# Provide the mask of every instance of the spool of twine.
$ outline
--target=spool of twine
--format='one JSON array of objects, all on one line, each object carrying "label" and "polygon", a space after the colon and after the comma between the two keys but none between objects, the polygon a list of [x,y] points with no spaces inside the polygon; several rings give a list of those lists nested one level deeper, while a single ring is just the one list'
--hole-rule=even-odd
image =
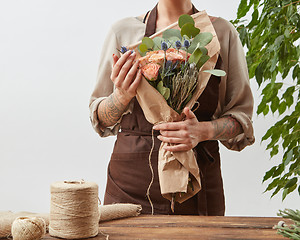
[{"label": "spool of twine", "polygon": [[98,203],[98,187],[96,183],[88,182],[78,182],[74,181],[70,182],[67,181],[63,182],[56,182],[51,185],[51,194],[50,219],[49,232],[51,236],[69,239],[74,239],[94,237],[98,234],[98,224],[99,220]]},{"label": "spool of twine", "polygon": [[35,217],[17,217],[12,224],[11,230],[12,236],[14,240],[37,240],[41,239],[45,234],[46,232],[46,224],[43,218]]}]

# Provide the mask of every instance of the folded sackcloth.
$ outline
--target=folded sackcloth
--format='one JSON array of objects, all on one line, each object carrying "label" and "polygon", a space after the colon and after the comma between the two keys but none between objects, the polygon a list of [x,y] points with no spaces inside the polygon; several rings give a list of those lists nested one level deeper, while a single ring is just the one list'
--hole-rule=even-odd
[{"label": "folded sackcloth", "polygon": [[[118,204],[106,205],[100,205],[98,209],[99,209],[99,213],[100,217],[99,222],[103,221],[107,221],[121,218],[138,216],[141,212],[142,208],[141,205],[126,203],[116,203]],[[14,213],[10,211],[0,211],[0,238],[6,238],[11,236],[11,227],[14,220],[18,217],[40,217],[44,219],[47,227],[46,227],[48,232],[49,220],[50,216],[48,213],[40,214],[41,213],[22,212]]]},{"label": "folded sackcloth", "polygon": [[99,222],[103,221],[107,221],[115,219],[123,218],[128,217],[132,217],[140,215],[141,211],[142,211],[142,207],[141,205],[126,203],[116,203],[118,204],[104,205],[100,205],[99,208],[99,212],[100,218]]}]

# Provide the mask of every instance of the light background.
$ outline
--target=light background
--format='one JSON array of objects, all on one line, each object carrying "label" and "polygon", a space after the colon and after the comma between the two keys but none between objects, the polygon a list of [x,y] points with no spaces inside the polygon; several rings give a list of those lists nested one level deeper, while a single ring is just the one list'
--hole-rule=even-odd
[{"label": "light background", "polygon": [[[141,15],[154,6],[157,1],[119,0],[104,1],[94,0],[0,0],[0,173],[0,210],[48,212],[50,203],[49,185],[54,181],[83,179],[97,182],[99,186],[99,194],[102,201],[105,188],[107,166],[115,137],[102,139],[94,132],[89,121],[88,101],[95,83],[97,69],[103,41],[110,25],[117,20],[124,17]],[[260,118],[254,115],[254,125],[257,142],[240,153],[221,148],[223,177],[226,199],[226,215],[255,216],[275,216],[279,209],[299,207],[299,197],[294,193],[282,204],[280,195],[271,199],[269,193],[263,194],[266,185],[261,183],[264,174],[276,160],[269,160],[269,154],[265,150],[265,144],[260,145],[260,138],[276,117]],[[211,0],[213,1],[193,1],[199,10],[206,9],[210,15],[221,16],[227,20],[234,19],[239,1]],[[254,80],[250,80],[257,104],[259,97],[259,92]]]}]

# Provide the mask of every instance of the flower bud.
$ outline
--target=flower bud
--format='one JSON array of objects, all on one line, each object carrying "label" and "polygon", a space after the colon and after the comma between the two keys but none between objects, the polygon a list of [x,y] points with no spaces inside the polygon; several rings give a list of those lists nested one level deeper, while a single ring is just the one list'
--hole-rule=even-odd
[{"label": "flower bud", "polygon": [[120,52],[123,54],[127,52],[129,50],[124,46],[122,46]]},{"label": "flower bud", "polygon": [[164,40],[161,44],[161,48],[164,52],[165,51],[168,49],[168,45]]},{"label": "flower bud", "polygon": [[182,46],[180,41],[178,39],[175,43],[176,48],[178,49],[182,48],[180,47]]},{"label": "flower bud", "polygon": [[184,47],[187,48],[190,46],[190,41],[186,39],[185,41],[184,39]]}]

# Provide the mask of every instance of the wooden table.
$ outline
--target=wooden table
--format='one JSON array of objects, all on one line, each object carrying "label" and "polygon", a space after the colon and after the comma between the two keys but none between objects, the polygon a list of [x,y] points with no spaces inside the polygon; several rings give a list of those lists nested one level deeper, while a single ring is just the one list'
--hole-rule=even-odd
[{"label": "wooden table", "polygon": [[[224,240],[235,239],[253,239],[251,240],[257,239],[261,240],[270,239],[274,240],[281,239],[288,239],[277,234],[277,231],[272,229],[273,226],[278,223],[279,220],[283,220],[282,218],[272,217],[220,217],[195,216],[189,216],[147,215],[143,215],[136,217],[123,219],[104,222],[100,223],[99,231],[109,236],[108,240],[137,239],[194,239],[207,240],[220,239]],[[107,238],[99,232],[98,236],[89,239],[94,240],[102,240]],[[42,239],[58,239],[47,235]]]}]

